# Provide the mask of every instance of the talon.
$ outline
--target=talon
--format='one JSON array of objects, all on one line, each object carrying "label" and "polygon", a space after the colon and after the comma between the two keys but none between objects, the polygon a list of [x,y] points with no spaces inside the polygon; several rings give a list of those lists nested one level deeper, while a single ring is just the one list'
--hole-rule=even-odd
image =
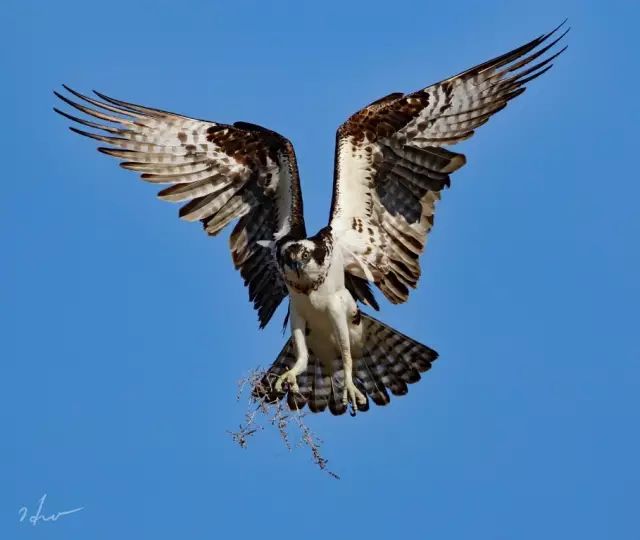
[{"label": "talon", "polygon": [[353,405],[353,402],[349,408],[349,416],[354,417],[358,411],[358,408]]},{"label": "talon", "polygon": [[[275,383],[274,387],[276,392],[280,393],[284,391],[290,391],[294,392],[299,393],[299,389],[295,373],[291,370],[287,370],[287,371],[278,377]],[[284,384],[287,386],[283,389]]]},{"label": "talon", "polygon": [[346,382],[345,387],[343,391],[343,404],[347,406],[351,405],[350,415],[355,416],[359,408],[359,405],[366,405],[366,398],[358,389],[353,382]]}]

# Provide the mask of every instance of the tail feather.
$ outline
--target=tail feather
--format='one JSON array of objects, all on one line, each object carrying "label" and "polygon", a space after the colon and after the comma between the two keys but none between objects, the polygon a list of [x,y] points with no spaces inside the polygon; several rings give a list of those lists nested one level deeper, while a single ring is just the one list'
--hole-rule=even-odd
[{"label": "tail feather", "polygon": [[373,336],[372,341],[366,348],[363,355],[367,360],[373,371],[379,375],[384,385],[390,390],[393,395],[399,396],[407,393],[408,389],[403,380],[399,379],[396,373],[402,372],[404,368],[399,362],[392,363],[389,358],[390,349],[385,342],[377,341]]},{"label": "tail feather", "polygon": [[[362,320],[364,335],[364,345],[361,357],[354,359],[354,382],[361,391],[377,405],[387,405],[390,401],[388,390],[394,395],[405,395],[408,391],[407,384],[413,384],[421,379],[420,373],[427,371],[438,356],[437,352],[373,318],[362,313]],[[307,370],[297,377],[299,392],[288,391],[276,392],[274,385],[277,377],[294,366],[295,360],[293,342],[289,339],[275,361],[253,391],[255,396],[273,402],[287,397],[288,406],[293,410],[301,410],[306,404],[312,412],[322,412],[328,408],[333,415],[343,414],[348,409],[342,402],[344,383],[344,372],[341,359],[336,357],[331,365],[324,365],[310,350]],[[365,406],[360,406],[359,410],[364,411],[369,409],[368,400]]]},{"label": "tail feather", "polygon": [[347,405],[342,402],[342,389],[344,386],[344,371],[341,367],[335,371],[333,377],[331,377],[330,381],[332,389],[329,401],[329,409],[332,414],[337,415],[343,414],[347,409]]},{"label": "tail feather", "polygon": [[309,409],[313,412],[321,412],[325,410],[329,402],[332,392],[332,387],[328,371],[314,355],[313,358],[309,358],[309,362],[307,370],[312,373],[312,389],[309,401]]},{"label": "tail feather", "polygon": [[370,396],[376,405],[383,406],[390,402],[390,398],[380,375],[369,367],[369,361],[367,356],[363,356],[361,361],[357,362],[355,368],[355,374],[358,380],[362,382],[366,395]]}]

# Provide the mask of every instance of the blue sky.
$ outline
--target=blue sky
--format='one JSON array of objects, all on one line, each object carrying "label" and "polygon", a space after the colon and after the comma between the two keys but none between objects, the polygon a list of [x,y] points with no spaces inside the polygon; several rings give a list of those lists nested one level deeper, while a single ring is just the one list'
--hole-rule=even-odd
[{"label": "blue sky", "polygon": [[[637,152],[637,8],[630,2],[541,1],[537,2],[237,2],[33,2],[5,2],[0,48],[3,59],[3,190],[2,335],[0,534],[1,538],[254,538],[265,535],[351,538],[414,537],[439,539],[640,538],[636,507],[640,498],[638,415],[640,275]],[[384,304],[380,318],[441,352],[439,362],[407,396],[356,418],[315,416],[308,423],[325,440],[324,451],[340,482],[316,470],[305,450],[289,453],[271,431],[261,432],[245,451],[235,446],[225,433],[240,422],[245,407],[235,402],[235,381],[252,367],[273,361],[283,342],[279,321],[260,333],[240,278],[232,267],[225,237],[208,239],[197,226],[176,219],[177,208],[155,199],[155,190],[66,130],[67,122],[53,114],[53,90],[63,83],[190,115],[225,122],[244,120],[264,124],[290,137],[297,149],[309,231],[324,226],[329,207],[335,129],[350,113],[388,92],[415,90],[506,51],[551,28],[570,17],[569,50],[525,94],[457,149],[469,158],[440,205],[424,261],[421,286],[403,307]],[[33,511],[44,492],[49,514],[82,506],[85,510],[36,527],[18,521],[18,509],[26,504]]]}]

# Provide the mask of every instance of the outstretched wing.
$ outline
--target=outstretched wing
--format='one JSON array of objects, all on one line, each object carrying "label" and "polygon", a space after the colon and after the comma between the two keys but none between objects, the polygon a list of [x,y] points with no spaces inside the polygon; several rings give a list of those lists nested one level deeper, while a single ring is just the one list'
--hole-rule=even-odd
[{"label": "outstretched wing", "polygon": [[81,94],[65,86],[66,90],[81,101],[77,102],[56,92],[56,96],[72,107],[102,122],[79,118],[58,109],[53,109],[70,120],[99,131],[90,133],[71,126],[72,131],[110,145],[97,149],[106,154],[122,159],[121,166],[141,173],[141,178],[151,183],[171,185],[158,193],[159,198],[174,202],[189,201],[180,208],[179,217],[189,221],[200,220],[208,234],[215,235],[233,220],[240,218],[231,235],[230,244],[234,263],[249,289],[249,296],[258,312],[261,328],[266,325],[288,292],[269,249],[257,241],[271,241],[286,235],[296,238],[306,238],[297,166],[293,147],[287,139],[274,132],[256,125],[240,122],[229,125],[200,120],[117,100],[96,92],[99,100]]},{"label": "outstretched wing", "polygon": [[465,164],[465,156],[443,148],[468,138],[495,113],[505,107],[509,101],[525,91],[525,84],[550,69],[552,60],[565,49],[548,52],[567,32],[551,40],[560,27],[512,51],[429,87],[410,94],[393,93],[371,104],[350,117],[337,131],[334,189],[330,224],[344,251],[346,272],[374,282],[392,303],[406,302],[410,287],[415,288],[420,276],[419,255],[423,252],[427,235],[432,228],[435,204],[444,188],[449,186],[450,174]]}]

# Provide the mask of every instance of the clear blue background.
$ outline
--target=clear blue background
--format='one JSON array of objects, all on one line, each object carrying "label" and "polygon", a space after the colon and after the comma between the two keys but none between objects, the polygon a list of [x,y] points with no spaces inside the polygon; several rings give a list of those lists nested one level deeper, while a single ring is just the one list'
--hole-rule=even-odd
[{"label": "clear blue background", "polygon": [[[304,538],[561,539],[639,539],[638,384],[640,377],[638,211],[638,9],[629,2],[538,1],[416,2],[184,2],[115,0],[107,2],[5,2],[2,11],[2,266],[2,323],[0,537],[63,539],[300,537]],[[268,364],[282,347],[281,312],[267,331],[259,332],[241,280],[232,267],[225,237],[207,238],[198,226],[176,220],[177,208],[154,199],[155,190],[95,151],[93,144],[66,131],[67,121],[54,115],[52,90],[64,82],[86,91],[95,88],[125,99],[224,122],[246,120],[270,126],[291,138],[298,152],[309,230],[324,226],[329,207],[335,129],[352,111],[391,91],[417,89],[504,52],[570,18],[569,49],[546,75],[469,141],[457,147],[469,157],[439,206],[419,288],[404,307],[383,306],[382,319],[440,351],[441,360],[407,396],[356,418],[316,416],[309,423],[325,440],[324,453],[342,480],[336,481],[316,469],[305,450],[289,453],[271,430],[259,434],[244,451],[225,434],[241,420],[245,406],[235,402],[236,380],[254,366]],[[36,527],[18,521],[18,507],[33,507],[44,492],[49,513],[85,505],[82,512]]]}]

